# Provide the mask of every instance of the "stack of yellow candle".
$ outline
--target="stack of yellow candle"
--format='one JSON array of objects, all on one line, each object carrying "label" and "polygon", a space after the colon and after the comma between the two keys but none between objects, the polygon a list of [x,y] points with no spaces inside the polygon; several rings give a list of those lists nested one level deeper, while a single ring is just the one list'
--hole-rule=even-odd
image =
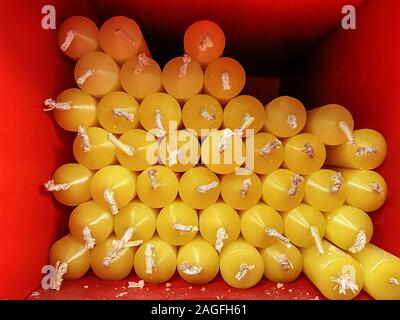
[{"label": "stack of yellow candle", "polygon": [[59,202],[74,207],[69,220],[70,233],[55,243],[50,250],[50,261],[67,280],[82,277],[90,267],[100,279],[121,280],[133,272],[147,282],[162,283],[168,281],[176,271],[189,283],[202,284],[212,281],[219,271],[226,283],[235,288],[249,288],[257,284],[263,276],[274,282],[293,282],[302,271],[328,299],[351,299],[359,293],[365,280],[365,290],[375,298],[399,299],[400,260],[369,243],[374,229],[368,213],[380,208],[386,200],[387,188],[384,178],[372,170],[382,163],[386,155],[386,143],[381,133],[370,129],[354,130],[354,119],[345,107],[333,104],[307,111],[299,100],[288,96],[278,97],[265,106],[255,97],[240,94],[246,79],[245,71],[238,61],[223,56],[225,37],[218,25],[209,21],[196,22],[187,29],[184,40],[185,54],[168,62],[162,70],[151,56],[141,31],[135,21],[125,17],[110,18],[100,29],[85,17],[71,17],[60,28],[58,42],[62,51],[77,61],[75,70],[76,88],[65,90],[55,100],[47,98],[45,111],[54,110],[55,121],[65,130],[77,133],[72,149],[77,163],[66,164],[57,169],[45,186]]}]

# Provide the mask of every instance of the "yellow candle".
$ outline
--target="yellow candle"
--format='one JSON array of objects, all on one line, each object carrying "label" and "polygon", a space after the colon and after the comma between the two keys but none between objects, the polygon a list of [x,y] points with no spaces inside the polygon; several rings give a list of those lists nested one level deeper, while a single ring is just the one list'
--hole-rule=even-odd
[{"label": "yellow candle", "polygon": [[128,228],[133,228],[133,235],[131,239],[132,241],[139,240],[146,241],[150,240],[154,233],[156,228],[156,210],[149,207],[138,201],[133,201],[121,209],[119,213],[114,217],[114,231],[117,236],[121,238]]},{"label": "yellow candle", "polygon": [[134,261],[134,267],[137,275],[146,282],[151,283],[163,283],[169,280],[174,274],[176,270],[177,252],[177,248],[164,241],[155,235],[152,239],[142,244],[137,251]]},{"label": "yellow candle", "polygon": [[140,241],[130,241],[132,234],[132,228],[126,232],[122,238],[118,238],[114,235],[110,236],[107,240],[96,246],[91,253],[91,267],[96,276],[103,280],[118,281],[123,279],[129,275],[132,269],[134,261],[134,256]]},{"label": "yellow candle", "polygon": [[225,129],[220,131],[215,131],[206,137],[201,146],[201,157],[203,162],[209,169],[218,174],[228,174],[236,171],[245,161],[245,146],[240,136],[235,134],[231,129]]},{"label": "yellow candle", "polygon": [[261,197],[262,193],[262,184],[260,180],[256,174],[250,171],[248,171],[246,175],[238,175],[235,173],[231,173],[223,176],[221,180],[221,195],[224,201],[233,208],[237,210],[246,210],[258,203]]},{"label": "yellow candle", "polygon": [[370,129],[361,129],[353,131],[354,143],[344,143],[340,145],[327,148],[327,153],[326,164],[329,165],[349,168],[358,169],[365,169],[369,170],[377,168],[385,159],[387,151],[387,145],[383,136],[377,131]]},{"label": "yellow candle", "polygon": [[177,246],[183,245],[194,239],[198,230],[198,220],[197,211],[181,201],[176,201],[171,204],[162,208],[157,217],[157,231],[159,236],[165,241],[172,245]]},{"label": "yellow candle", "polygon": [[127,169],[118,165],[101,168],[93,177],[90,186],[91,195],[96,202],[109,209],[113,215],[117,214],[121,208],[128,204],[136,195],[136,174]]},{"label": "yellow candle", "polygon": [[283,162],[282,166],[302,175],[309,175],[318,170],[323,166],[326,156],[326,150],[324,144],[320,138],[312,134],[307,133],[303,133],[282,141],[285,149]]},{"label": "yellow candle", "polygon": [[138,100],[142,100],[151,94],[161,91],[162,87],[161,70],[159,64],[148,56],[144,52],[135,57],[128,59],[121,67],[120,77],[121,85],[126,92]]},{"label": "yellow candle", "polygon": [[364,273],[359,263],[350,256],[339,249],[324,239],[322,245],[324,253],[320,254],[315,246],[307,248],[300,249],[303,257],[303,272],[320,291],[327,298],[333,300],[348,300],[352,299],[358,295],[362,288],[364,279]]},{"label": "yellow candle", "polygon": [[137,191],[139,199],[145,204],[153,208],[162,208],[169,205],[175,200],[178,193],[178,179],[175,173],[170,169],[163,166],[152,166],[143,171],[137,178]]},{"label": "yellow candle", "polygon": [[354,125],[354,121],[349,111],[342,106],[335,104],[330,104],[307,111],[307,122],[303,132],[308,132],[316,135],[321,138],[325,145],[339,145],[347,142],[353,143],[353,135],[352,133]]},{"label": "yellow candle", "polygon": [[369,216],[362,210],[349,206],[343,206],[333,211],[325,214],[326,220],[326,229],[325,238],[340,248],[354,253],[361,251],[369,242],[373,233],[373,224]]},{"label": "yellow candle", "polygon": [[245,71],[239,62],[231,58],[223,57],[215,60],[208,65],[205,71],[204,80],[204,90],[222,102],[226,102],[240,94],[240,93],[244,87],[246,80],[246,75]]},{"label": "yellow candle", "polygon": [[58,261],[60,265],[61,264],[66,264],[67,271],[62,277],[67,280],[72,280],[80,278],[89,270],[90,266],[90,251],[81,243],[77,240],[70,234],[68,234],[62,238],[57,241],[51,246],[49,254],[49,263],[55,267]]},{"label": "yellow candle", "polygon": [[304,202],[321,211],[328,212],[332,211],[343,205],[346,195],[346,186],[343,177],[340,172],[326,169],[321,169],[311,174],[310,176],[306,177]]},{"label": "yellow candle", "polygon": [[346,204],[356,207],[367,212],[374,211],[381,207],[385,203],[387,196],[387,184],[383,177],[378,173],[374,171],[345,169],[339,169],[345,180],[346,188]]},{"label": "yellow candle", "polygon": [[121,136],[119,140],[123,145],[116,150],[116,155],[119,162],[125,167],[134,171],[142,171],[155,164],[158,162],[158,152],[159,146],[156,137],[147,131],[140,129],[133,129],[127,131]]},{"label": "yellow candle", "polygon": [[83,16],[71,16],[60,25],[57,35],[57,41],[60,48],[65,54],[75,60],[79,59],[82,56],[87,53],[95,51],[99,49],[98,38],[99,29],[93,21]]},{"label": "yellow candle", "polygon": [[198,21],[189,26],[186,31],[184,37],[184,48],[187,53],[202,65],[203,68],[216,59],[221,57],[225,48],[225,36],[223,30],[214,22],[206,20]]},{"label": "yellow candle", "polygon": [[236,240],[240,233],[240,218],[236,211],[225,203],[219,202],[201,211],[199,217],[200,232],[203,238],[209,243],[214,246],[217,251],[220,253],[224,246]]},{"label": "yellow candle", "polygon": [[265,120],[264,129],[268,132],[280,138],[286,138],[291,137],[301,132],[304,127],[306,122],[307,114],[303,104],[298,99],[287,96],[282,96],[273,100],[266,105],[265,114]]},{"label": "yellow candle", "polygon": [[145,51],[148,56],[150,54],[140,28],[137,23],[133,20],[123,16],[115,16],[105,22],[102,26],[99,32],[99,43],[103,50],[115,60],[121,64],[130,58],[138,55],[140,53]]},{"label": "yellow candle", "polygon": [[171,96],[165,93],[154,93],[145,98],[142,102],[139,108],[139,120],[144,129],[153,133],[156,137],[161,138],[171,131],[172,131],[181,126],[181,109],[177,100]]},{"label": "yellow candle", "polygon": [[302,255],[296,247],[292,245],[289,246],[281,242],[277,242],[265,248],[260,250],[260,252],[264,262],[264,274],[269,280],[273,282],[286,283],[293,281],[298,278],[302,270]]},{"label": "yellow candle", "polygon": [[260,101],[252,96],[246,95],[241,95],[229,101],[226,105],[224,109],[223,127],[228,128],[232,130],[236,130],[238,134],[240,134],[246,137],[254,134],[261,130],[264,124],[265,118],[264,112],[264,108]]},{"label": "yellow candle", "polygon": [[96,51],[83,55],[78,61],[75,67],[74,72],[75,81],[80,88],[87,93],[98,98],[102,97],[108,93],[119,90],[120,86],[119,75],[120,69],[116,62],[109,56],[101,52]]},{"label": "yellow candle", "polygon": [[199,163],[200,156],[200,144],[196,135],[192,132],[188,130],[179,130],[171,132],[166,136],[162,140],[159,147],[159,155],[161,162],[175,172],[184,172],[192,168]]},{"label": "yellow candle", "polygon": [[81,90],[76,88],[72,88],[64,91],[57,96],[56,100],[50,99],[46,99],[44,103],[46,107],[45,111],[53,111],[55,122],[62,128],[68,131],[77,132],[79,127],[89,127],[97,125],[97,100]]},{"label": "yellow candle", "polygon": [[220,185],[219,181],[218,176],[211,171],[205,167],[198,167],[187,170],[181,177],[179,183],[179,194],[182,201],[191,207],[195,209],[204,209],[215,203],[219,197],[220,193]]},{"label": "yellow candle", "polygon": [[284,223],[284,235],[298,247],[309,247],[315,245],[320,253],[323,251],[321,244],[321,240],[324,236],[326,228],[326,222],[322,213],[309,205],[302,204],[288,212],[282,214],[282,218]]},{"label": "yellow candle", "polygon": [[79,241],[85,245],[87,249],[93,249],[95,245],[99,244],[106,240],[111,234],[113,230],[113,220],[111,214],[105,208],[93,201],[88,201],[77,206],[72,212],[69,219],[69,228],[72,235]]},{"label": "yellow candle", "polygon": [[171,60],[164,67],[162,74],[162,82],[166,92],[180,101],[186,101],[191,98],[200,93],[203,87],[204,79],[203,71],[199,63],[191,58],[189,55],[186,54],[182,57],[178,57]]},{"label": "yellow candle", "polygon": [[139,121],[137,113],[139,106],[136,100],[127,93],[120,91],[116,91],[108,94],[101,99],[98,105],[98,119],[102,127],[108,131],[117,134],[121,134],[127,131],[127,130],[137,128],[139,124]]},{"label": "yellow candle", "polygon": [[286,169],[278,169],[267,175],[262,178],[263,187],[262,196],[263,201],[276,210],[281,211],[288,211],[298,206],[302,202],[304,195],[304,178],[300,175]]},{"label": "yellow candle", "polygon": [[281,141],[271,134],[262,132],[263,133],[257,133],[254,137],[254,150],[253,155],[254,163],[254,167],[253,171],[258,174],[268,174],[274,171],[280,167],[283,161],[284,155],[284,149]]},{"label": "yellow candle", "polygon": [[278,240],[286,242],[284,243],[289,245],[289,241],[282,235],[283,229],[283,222],[279,213],[267,205],[261,203],[256,205],[245,211],[241,211],[241,232],[245,240],[255,247],[264,248],[274,244]]},{"label": "yellow candle", "polygon": [[210,131],[214,129],[218,130],[222,124],[223,118],[223,111],[221,106],[219,102],[212,96],[203,94],[199,94],[189,99],[184,105],[182,112],[182,120],[185,127],[194,131],[198,137],[204,137],[208,135]]},{"label": "yellow candle", "polygon": [[204,284],[213,280],[219,272],[219,257],[214,247],[200,237],[196,237],[195,239],[180,247],[177,256],[177,269],[180,276],[186,281],[192,284]]},{"label": "yellow candle", "polygon": [[400,300],[400,259],[386,251],[372,244],[368,244],[362,251],[352,255],[363,267],[365,281],[363,289],[375,299],[384,300]]},{"label": "yellow candle", "polygon": [[78,163],[79,163],[90,169],[96,170],[117,163],[116,152],[116,148],[110,139],[111,136],[109,132],[101,128],[95,127],[86,128],[80,127],[77,135],[73,143],[73,154]]},{"label": "yellow candle", "polygon": [[44,186],[46,190],[52,193],[56,200],[65,205],[70,206],[76,206],[91,199],[90,188],[90,184],[93,174],[89,169],[79,164],[74,163],[70,163],[61,166],[55,171],[52,177]]},{"label": "yellow candle", "polygon": [[220,256],[220,268],[221,274],[225,282],[230,286],[235,288],[244,289],[253,287],[261,280],[264,270],[264,266],[263,259],[258,251],[252,246],[242,239],[239,239],[228,245],[222,252]]}]

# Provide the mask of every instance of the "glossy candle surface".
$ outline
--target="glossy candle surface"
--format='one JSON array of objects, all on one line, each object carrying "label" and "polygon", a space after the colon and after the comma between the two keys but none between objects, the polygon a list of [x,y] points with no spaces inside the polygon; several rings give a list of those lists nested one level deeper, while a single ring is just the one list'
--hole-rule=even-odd
[{"label": "glossy candle surface", "polygon": [[[219,102],[212,96],[203,94],[199,94],[189,99],[184,105],[182,111],[182,120],[185,127],[189,129],[194,130],[197,136],[207,136],[213,128],[214,129],[218,130],[222,124],[223,118],[223,111],[221,106]],[[202,135],[202,129],[204,130]]]},{"label": "glossy candle surface", "polygon": [[298,175],[292,171],[285,169],[277,169],[268,175],[264,176],[261,180],[263,184],[263,190],[262,197],[263,201],[276,210],[281,211],[288,211],[296,207],[302,202],[304,195],[304,183]]},{"label": "glossy candle surface", "polygon": [[205,167],[197,167],[189,170],[184,173],[181,177],[179,183],[179,194],[182,201],[191,207],[195,209],[204,209],[216,202],[220,194],[220,185],[219,180],[217,175],[210,170]]},{"label": "glossy candle surface", "polygon": [[267,232],[268,229],[273,229],[279,233],[283,233],[283,222],[281,217],[277,211],[270,207],[261,203],[256,205],[245,211],[241,212],[241,232],[245,240],[255,247],[264,248],[272,245],[277,242],[277,239],[268,235]]},{"label": "glossy candle surface", "polygon": [[222,176],[221,183],[221,195],[223,199],[226,203],[232,207],[237,210],[245,210],[257,204],[261,197],[262,193],[262,184],[260,180],[256,174],[249,171],[247,175],[238,175],[235,173],[233,173]]},{"label": "glossy candle surface", "polygon": [[137,128],[139,124],[138,114],[137,113],[139,106],[137,102],[133,97],[126,93],[121,91],[116,91],[108,94],[101,99],[98,105],[98,119],[102,127],[108,131],[117,134],[121,134],[127,131],[127,130]]},{"label": "glossy candle surface", "polygon": [[283,161],[284,155],[284,148],[280,140],[271,134],[262,132],[263,133],[257,133],[254,137],[254,150],[253,155],[254,163],[254,167],[253,171],[258,174],[268,174],[274,171],[280,167]]},{"label": "glossy candle surface", "polygon": [[161,91],[162,87],[161,70],[159,64],[144,53],[142,53],[135,57],[129,59],[121,66],[120,77],[121,85],[126,92],[138,100],[142,100],[151,94]]},{"label": "glossy candle surface", "polygon": [[179,246],[184,244],[194,239],[198,230],[198,220],[197,211],[184,203],[180,201],[176,201],[171,204],[161,209],[157,218],[157,233],[162,239],[172,245]]},{"label": "glossy candle surface", "polygon": [[90,189],[93,199],[98,203],[102,205],[106,208],[110,208],[111,211],[115,210],[113,214],[117,213],[115,209],[111,208],[112,206],[105,198],[105,192],[108,191],[113,194],[113,197],[116,203],[116,208],[121,208],[128,204],[136,195],[136,174],[127,169],[118,165],[110,166],[100,169],[93,177],[91,182]]},{"label": "glossy candle surface", "polygon": [[185,52],[189,54],[194,59],[200,63],[203,68],[216,59],[222,56],[225,46],[225,36],[223,30],[214,22],[206,20],[198,21],[189,26],[186,31],[184,37],[184,46]]},{"label": "glossy candle surface", "polygon": [[52,179],[55,185],[61,185],[65,184],[69,186],[66,190],[54,191],[52,193],[56,200],[65,205],[70,206],[76,206],[82,203],[87,201],[91,198],[90,189],[90,183],[93,175],[92,171],[81,165],[76,163],[69,163],[59,167],[53,174]]},{"label": "glossy candle surface", "polygon": [[387,196],[387,185],[385,179],[378,173],[374,171],[364,170],[341,169],[339,169],[345,180],[346,186],[346,204],[356,207],[367,212],[373,211],[378,209],[385,203]]},{"label": "glossy candle surface", "polygon": [[326,229],[325,238],[340,248],[347,251],[356,252],[363,250],[364,246],[370,241],[373,233],[373,224],[369,216],[363,211],[357,208],[347,206],[343,206],[333,211],[325,214],[326,220]]},{"label": "glossy candle surface", "polygon": [[363,267],[365,280],[363,289],[375,299],[384,300],[400,300],[400,258],[397,257],[372,244],[368,244],[362,251],[352,255]]},{"label": "glossy candle surface", "polygon": [[79,279],[89,270],[90,266],[90,251],[86,249],[84,245],[77,240],[70,234],[68,234],[54,243],[51,247],[49,253],[49,263],[54,267],[57,261],[64,262],[68,264],[67,271],[63,276],[64,279],[69,280]]},{"label": "glossy candle surface", "polygon": [[[225,128],[229,128],[233,130],[237,129],[242,131],[244,137],[252,135],[260,131],[264,124],[264,108],[261,102],[257,99],[251,96],[247,95],[241,95],[229,101],[226,105],[224,109],[223,126]],[[251,118],[253,119],[249,126],[247,122]],[[246,131],[247,128],[250,131]]]},{"label": "glossy candle surface", "polygon": [[324,164],[326,157],[326,149],[321,139],[313,134],[303,133],[282,141],[285,149],[282,166],[302,175],[308,175],[320,169]]},{"label": "glossy candle surface", "polygon": [[180,101],[186,101],[191,98],[200,93],[203,87],[204,81],[204,76],[203,71],[200,65],[197,61],[191,59],[189,56],[185,55],[184,57],[178,57],[171,60],[164,67],[162,74],[162,82],[166,92]]},{"label": "glossy candle surface", "polygon": [[[242,239],[239,239],[228,245],[222,252],[220,256],[220,272],[225,282],[232,287],[243,289],[254,287],[261,279],[264,271],[264,265],[263,260],[259,252],[252,246]],[[249,269],[240,276],[240,270],[242,266],[247,266]]]},{"label": "glossy candle surface", "polygon": [[146,241],[150,240],[154,233],[156,228],[156,217],[157,211],[149,207],[138,201],[132,201],[127,205],[120,210],[118,214],[114,218],[114,231],[116,235],[120,238],[122,237],[128,228],[133,228],[133,235],[131,239],[132,241],[139,240]]},{"label": "glossy candle surface", "polygon": [[219,257],[217,252],[214,247],[200,237],[197,237],[179,248],[177,259],[177,269],[180,276],[186,281],[192,284],[204,284],[213,280],[219,272]]},{"label": "glossy candle surface", "polygon": [[309,247],[315,245],[315,238],[312,237],[311,227],[314,227],[318,229],[319,237],[322,239],[325,233],[326,227],[326,222],[324,217],[322,213],[314,208],[306,204],[302,204],[288,212],[282,214],[282,218],[284,223],[284,235],[288,238],[298,247]]},{"label": "glossy candle surface", "polygon": [[306,122],[307,114],[303,104],[298,99],[287,96],[282,96],[273,100],[265,106],[265,120],[264,129],[268,132],[280,138],[286,138],[291,137],[301,132]]},{"label": "glossy candle surface", "polygon": [[79,59],[75,67],[74,72],[75,80],[80,88],[81,89],[91,95],[98,98],[102,97],[108,93],[119,90],[120,86],[119,75],[120,69],[116,62],[109,56],[101,52],[92,52],[84,55]]},{"label": "glossy candle surface", "polygon": [[204,87],[205,91],[213,96],[220,101],[225,102],[239,95],[244,87],[246,80],[246,75],[245,71],[240,63],[232,58],[224,57],[215,60],[209,64],[205,71],[204,80]]},{"label": "glossy candle surface", "polygon": [[89,127],[97,125],[97,100],[88,94],[77,88],[72,88],[63,91],[56,97],[56,103],[68,103],[71,107],[67,110],[54,109],[53,113],[55,120],[60,127],[68,131],[77,132],[79,127]]},{"label": "glossy candle surface", "polygon": [[85,145],[86,142],[84,137],[79,134],[76,137],[73,143],[73,153],[76,160],[81,164],[90,169],[95,170],[117,163],[116,152],[116,148],[114,144],[109,140],[109,132],[101,128],[95,127],[91,127],[85,129],[88,139],[89,145]]},{"label": "glossy candle surface", "polygon": [[319,136],[326,145],[339,145],[344,143],[350,139],[341,128],[340,123],[345,125],[350,133],[353,131],[354,125],[354,121],[349,111],[342,106],[335,104],[330,104],[307,111],[307,122],[303,132],[308,132]]},{"label": "glossy candle surface", "polygon": [[[320,291],[327,298],[333,300],[350,300],[357,296],[363,287],[364,277],[363,270],[358,262],[348,255],[324,239],[322,242],[325,254],[319,254],[315,246],[307,248],[299,249],[303,257],[303,272]],[[341,279],[345,280],[345,283],[353,283],[353,290],[345,286],[339,284]],[[342,287],[344,291],[340,291]]]},{"label": "glossy candle surface", "polygon": [[277,242],[259,251],[263,259],[264,263],[264,274],[269,280],[273,282],[286,283],[293,281],[298,278],[302,270],[302,256],[298,249],[294,245],[288,246],[281,242]]},{"label": "glossy candle surface", "polygon": [[304,202],[321,211],[328,212],[336,209],[343,205],[346,195],[346,185],[342,176],[336,171],[325,169],[321,169],[306,177],[305,184],[305,191]]},{"label": "glossy candle surface", "polygon": [[[152,239],[144,243],[138,248],[134,261],[134,266],[136,274],[143,280],[150,283],[163,283],[169,280],[174,274],[176,269],[177,253],[177,248],[164,241],[155,235]],[[153,268],[146,269],[146,255],[149,245],[153,247],[152,254]]]},{"label": "glossy candle surface", "polygon": [[150,133],[142,129],[133,129],[127,131],[121,136],[119,140],[126,145],[131,147],[133,150],[133,155],[128,154],[122,150],[118,149],[116,151],[116,155],[119,162],[125,167],[131,170],[136,171],[142,171],[158,162],[158,152],[159,146],[156,137]]},{"label": "glossy candle surface", "polygon": [[374,169],[381,165],[386,156],[387,150],[387,145],[385,139],[378,131],[370,129],[361,129],[353,131],[354,140],[354,144],[346,143],[337,146],[327,147],[327,153],[326,164],[329,165],[349,168],[358,169],[365,169],[369,170]]},{"label": "glossy candle surface", "polygon": [[107,209],[93,201],[88,201],[77,206],[71,213],[69,221],[69,228],[72,235],[79,241],[84,244],[86,244],[88,248],[93,249],[88,247],[89,243],[85,238],[84,227],[88,228],[90,231],[90,235],[95,245],[99,244],[106,240],[111,234],[113,230],[113,218]]},{"label": "glossy candle surface", "polygon": [[139,199],[145,204],[153,208],[162,208],[169,205],[175,200],[178,193],[178,179],[175,173],[170,169],[163,166],[152,166],[143,171],[137,178],[137,191]]},{"label": "glossy candle surface", "polygon": [[60,48],[66,55],[75,60],[79,59],[82,56],[87,53],[95,51],[99,49],[98,38],[99,29],[94,22],[86,17],[80,16],[72,16],[67,19],[59,26],[57,36],[57,43]]}]

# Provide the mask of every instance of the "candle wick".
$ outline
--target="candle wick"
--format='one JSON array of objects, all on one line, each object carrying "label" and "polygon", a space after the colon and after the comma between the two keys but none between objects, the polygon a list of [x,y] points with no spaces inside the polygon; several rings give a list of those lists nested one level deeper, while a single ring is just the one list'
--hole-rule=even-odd
[{"label": "candle wick", "polygon": [[369,185],[369,186],[373,192],[379,193],[383,192],[383,189],[381,185],[377,182],[371,182]]},{"label": "candle wick", "polygon": [[45,189],[50,192],[56,192],[65,191],[69,189],[70,188],[70,184],[66,183],[62,184],[55,184],[55,182],[54,180],[50,180],[44,184]]},{"label": "candle wick", "polygon": [[193,232],[195,233],[199,231],[198,227],[196,226],[188,225],[178,224],[174,224],[173,227],[174,230],[184,232]]},{"label": "candle wick", "polygon": [[211,182],[212,183],[197,186],[196,190],[200,193],[205,193],[211,190],[216,188],[219,184],[219,183],[215,181]]},{"label": "candle wick", "polygon": [[284,236],[275,229],[271,228],[267,228],[266,227],[265,232],[267,236],[276,238],[281,241],[289,248],[293,247],[292,246],[289,239]]},{"label": "candle wick", "polygon": [[157,170],[153,168],[148,170],[148,174],[150,182],[151,187],[153,191],[157,190],[160,185],[160,184],[157,180]]},{"label": "candle wick", "polygon": [[293,270],[293,265],[290,260],[287,256],[283,254],[279,254],[277,258],[279,263],[281,267],[284,272],[289,272],[292,268]]},{"label": "candle wick", "polygon": [[295,174],[292,178],[292,183],[290,189],[289,188],[288,195],[290,196],[294,196],[297,192],[299,185],[304,182],[304,178],[300,175],[299,174]]},{"label": "candle wick", "polygon": [[378,150],[378,147],[376,146],[370,146],[366,147],[362,147],[358,148],[356,152],[356,156],[360,156],[358,157],[364,156],[364,157],[368,155],[377,154]]},{"label": "candle wick", "polygon": [[220,227],[217,231],[216,233],[216,237],[215,248],[219,253],[221,252],[224,245],[224,240],[227,240],[229,237],[224,227]]},{"label": "candle wick", "polygon": [[223,129],[223,134],[217,146],[219,152],[221,153],[225,151],[228,147],[228,141],[234,134],[234,132],[230,129],[225,129],[224,131]]},{"label": "candle wick", "polygon": [[89,78],[93,76],[95,71],[94,68],[89,68],[79,77],[78,77],[76,81],[78,85],[83,85]]},{"label": "candle wick", "polygon": [[225,71],[221,73],[222,86],[223,90],[223,91],[227,91],[231,90],[230,77],[228,72],[226,71]]},{"label": "candle wick", "polygon": [[235,134],[239,136],[243,136],[244,131],[250,127],[253,123],[255,121],[255,117],[251,116],[251,114],[247,113],[246,112],[243,116],[242,124],[240,128],[235,130]]},{"label": "candle wick", "polygon": [[343,182],[343,177],[340,172],[337,172],[333,175],[332,175],[331,179],[333,183],[333,184],[330,190],[331,193],[335,194],[339,192]]},{"label": "candle wick", "polygon": [[238,281],[242,281],[247,275],[249,271],[255,269],[255,265],[250,265],[246,263],[242,263],[239,267],[239,270],[235,276],[235,277]]},{"label": "candle wick", "polygon": [[357,292],[359,288],[357,284],[352,281],[350,275],[348,274],[339,273],[337,278],[333,277],[331,277],[331,281],[337,284],[334,288],[334,290],[339,287],[339,294],[342,295],[346,295],[347,293],[346,291],[350,289],[353,293]]},{"label": "candle wick", "polygon": [[155,263],[154,259],[155,257],[154,251],[155,247],[153,244],[148,244],[145,248],[145,254],[144,252],[145,258],[145,262],[146,268],[145,272],[148,274],[152,274],[156,266]]},{"label": "candle wick", "polygon": [[120,117],[124,118],[129,122],[134,122],[135,117],[134,113],[130,113],[129,111],[122,109],[124,108],[120,108],[115,107],[112,111],[112,115],[116,117]]},{"label": "candle wick", "polygon": [[349,127],[346,121],[340,121],[338,125],[339,127],[345,135],[348,142],[348,143],[353,144],[354,144],[354,139],[352,131]]},{"label": "candle wick", "polygon": [[397,285],[396,286],[400,285],[400,283],[399,279],[398,279],[394,277],[390,277],[389,280],[389,284],[393,286]]},{"label": "candle wick", "polygon": [[129,43],[129,45],[134,46],[136,43],[136,39],[132,36],[130,35],[125,31],[120,28],[119,28],[114,31],[114,34],[121,39]]},{"label": "candle wick", "polygon": [[85,245],[86,249],[90,250],[94,248],[95,246],[95,239],[92,237],[90,228],[87,226],[86,226],[83,228],[82,235],[85,242]]},{"label": "candle wick", "polygon": [[44,100],[44,105],[48,108],[43,109],[44,112],[48,112],[54,110],[54,109],[58,110],[62,110],[66,111],[71,109],[72,107],[72,103],[70,102],[57,102],[54,100],[49,98],[49,99]]},{"label": "candle wick", "polygon": [[106,189],[104,192],[104,199],[109,206],[111,211],[112,215],[116,215],[119,211],[116,201],[114,197],[114,193],[112,190]]},{"label": "candle wick", "polygon": [[82,140],[82,144],[83,152],[89,152],[92,146],[91,145],[89,137],[85,127],[79,126],[77,134]]},{"label": "candle wick", "polygon": [[179,266],[179,270],[183,273],[191,276],[200,274],[202,270],[201,266],[194,266],[189,263],[190,262],[184,261]]},{"label": "candle wick", "polygon": [[268,143],[264,146],[261,148],[259,153],[260,155],[265,157],[269,155],[273,150],[281,146],[282,146],[282,142],[280,140],[276,139]]},{"label": "candle wick", "polygon": [[64,42],[61,46],[61,50],[64,52],[66,52],[69,48],[76,36],[76,32],[72,30],[71,30],[67,32],[66,37]]},{"label": "candle wick", "polygon": [[134,156],[135,152],[135,150],[132,146],[125,144],[122,142],[111,133],[108,133],[108,140],[115,146],[129,156]]},{"label": "candle wick", "polygon": [[204,32],[201,37],[200,42],[198,47],[199,51],[204,52],[208,50],[209,49],[214,47],[214,44],[210,36],[207,32]]},{"label": "candle wick", "polygon": [[185,53],[182,59],[184,61],[179,70],[179,77],[181,78],[186,76],[187,75],[188,67],[189,64],[192,60],[190,56],[186,54]]},{"label": "candle wick", "polygon": [[139,74],[143,73],[144,70],[146,66],[148,66],[150,62],[150,58],[145,55],[147,54],[144,53],[140,53],[142,54],[139,54],[137,63],[134,71],[135,75],[139,75]]},{"label": "candle wick", "polygon": [[179,159],[179,155],[182,153],[182,149],[179,149],[171,150],[169,146],[168,147],[168,155],[169,153],[168,160],[168,165],[171,166],[175,165],[177,164]]},{"label": "candle wick", "polygon": [[240,186],[241,197],[244,198],[247,196],[251,185],[252,185],[252,182],[250,178],[247,178],[243,180]]},{"label": "candle wick", "polygon": [[202,108],[204,109],[201,109],[200,113],[199,113],[201,117],[210,122],[212,122],[216,121],[216,117],[215,115],[208,112],[206,108]]},{"label": "candle wick", "polygon": [[287,123],[291,129],[296,129],[298,126],[297,118],[296,115],[292,114],[290,114],[287,119]]},{"label": "candle wick", "polygon": [[325,253],[319,232],[318,228],[314,226],[310,226],[310,229],[311,235],[313,238],[317,249],[318,255],[321,255]]},{"label": "candle wick", "polygon": [[104,267],[108,268],[113,262],[113,261],[121,255],[122,251],[133,236],[134,230],[131,226],[125,232],[123,236],[120,240],[113,240],[112,242],[112,246],[109,250],[103,261],[103,263]]},{"label": "candle wick", "polygon": [[310,158],[314,158],[315,155],[313,146],[310,144],[312,143],[306,142],[304,145],[302,152],[303,152]]},{"label": "candle wick", "polygon": [[166,131],[163,126],[162,122],[163,118],[162,115],[161,110],[155,110],[155,130],[156,128],[155,136],[160,139],[161,138],[162,138],[166,135]]},{"label": "candle wick", "polygon": [[356,239],[354,243],[349,249],[349,250],[351,253],[355,253],[359,252],[364,249],[364,248],[367,243],[367,238],[366,234],[364,230],[360,230],[357,234]]},{"label": "candle wick", "polygon": [[55,265],[55,271],[53,274],[53,278],[51,282],[51,287],[49,287],[53,290],[60,291],[63,280],[63,277],[66,273],[68,269],[68,264],[65,262],[63,262],[57,261]]}]

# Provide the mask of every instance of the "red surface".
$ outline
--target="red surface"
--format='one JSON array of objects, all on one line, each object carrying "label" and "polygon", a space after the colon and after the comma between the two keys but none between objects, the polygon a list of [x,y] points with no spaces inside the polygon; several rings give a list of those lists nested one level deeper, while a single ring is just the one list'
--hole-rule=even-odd
[{"label": "red surface", "polygon": [[[68,209],[59,206],[41,188],[42,183],[49,178],[55,168],[71,159],[71,136],[58,129],[51,116],[42,112],[43,98],[52,97],[73,83],[72,63],[60,53],[56,45],[56,32],[41,30],[41,8],[50,1],[20,1],[4,1],[2,9],[4,14],[0,22],[2,40],[0,52],[2,114],[5,124],[0,126],[3,154],[1,161],[2,168],[0,228],[0,298],[18,299],[26,297],[40,285],[41,267],[46,264],[49,246],[67,230]],[[280,71],[281,64],[319,39],[341,21],[340,7],[344,4],[363,2],[344,0],[328,1],[312,0],[192,1],[189,6],[187,1],[133,1],[124,0],[72,1],[53,0],[60,21],[71,15],[81,14],[93,17],[91,4],[101,20],[119,12],[137,18],[142,26],[156,59],[164,59],[181,53],[181,40],[185,26],[201,17],[216,20],[226,30],[228,43],[227,53],[244,62],[249,74],[273,76]],[[380,213],[376,213],[376,243],[397,254],[400,236],[397,230],[400,220],[395,210],[400,207],[399,198],[394,195],[400,176],[400,170],[389,170],[399,162],[398,153],[399,145],[397,123],[400,92],[394,87],[398,83],[399,65],[399,44],[398,40],[399,26],[395,19],[400,4],[395,0],[370,1],[359,17],[359,29],[355,32],[337,32],[311,55],[314,64],[308,66],[307,78],[296,83],[295,88],[307,84],[303,92],[309,92],[308,98],[315,106],[325,101],[342,102],[351,108],[360,126],[367,126],[374,120],[373,127],[382,130],[389,142],[389,156],[381,171],[389,181],[390,192],[388,202]],[[205,293],[198,288],[188,289],[188,285],[179,279],[173,280],[170,292],[163,286],[148,286],[142,290],[134,289],[128,298],[213,298],[217,297],[251,299],[284,298],[307,298],[319,295],[306,279],[302,278],[281,290],[265,280],[254,289],[241,291],[230,289],[219,280],[207,285]],[[127,280],[117,284],[100,281],[90,275],[73,283],[65,281],[62,292],[40,293],[41,298],[112,298],[115,291],[120,294]],[[264,92],[266,97],[274,94],[272,89]],[[384,4],[392,4],[389,11]],[[84,289],[82,285],[89,285],[89,289]],[[171,6],[166,11],[166,2]]]}]

